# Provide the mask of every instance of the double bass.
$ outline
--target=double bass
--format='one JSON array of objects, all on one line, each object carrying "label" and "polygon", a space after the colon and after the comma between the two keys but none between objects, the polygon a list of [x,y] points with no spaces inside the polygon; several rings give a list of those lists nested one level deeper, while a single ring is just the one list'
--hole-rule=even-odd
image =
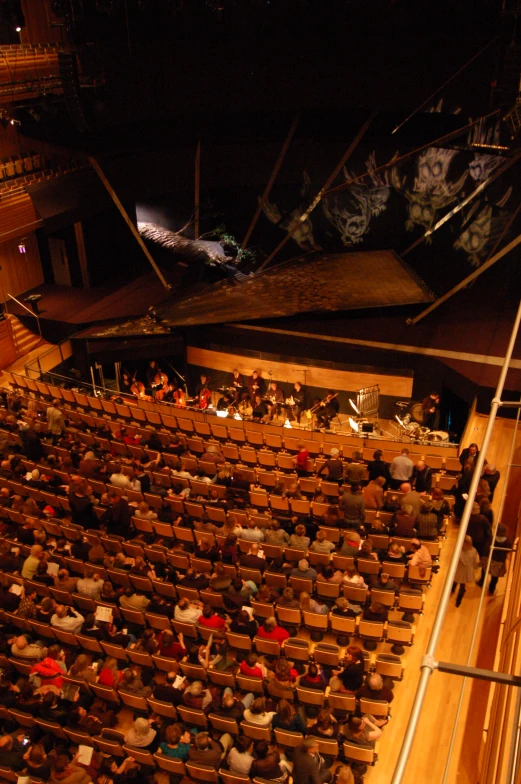
[{"label": "double bass", "polygon": [[149,399],[145,392],[145,385],[141,382],[134,379],[130,387],[130,392],[138,398],[143,399]]},{"label": "double bass", "polygon": [[168,377],[165,373],[160,370],[155,376],[153,381],[154,397],[156,401],[161,402],[165,396],[165,395],[168,390]]}]

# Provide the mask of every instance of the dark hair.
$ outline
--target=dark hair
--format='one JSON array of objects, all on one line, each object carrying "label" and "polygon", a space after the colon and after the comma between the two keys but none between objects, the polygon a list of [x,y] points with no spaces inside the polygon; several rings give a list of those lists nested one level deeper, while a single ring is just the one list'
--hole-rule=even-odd
[{"label": "dark hair", "polygon": [[245,753],[249,748],[251,743],[251,739],[243,735],[236,737],[235,746],[239,751],[241,753]]},{"label": "dark hair", "polygon": [[255,750],[256,756],[260,759],[265,759],[267,755],[269,750],[269,746],[267,741],[263,740],[258,740],[255,744]]},{"label": "dark hair", "polygon": [[308,670],[307,675],[312,678],[316,678],[318,675],[318,668],[316,664],[315,663],[311,663],[308,668]]}]

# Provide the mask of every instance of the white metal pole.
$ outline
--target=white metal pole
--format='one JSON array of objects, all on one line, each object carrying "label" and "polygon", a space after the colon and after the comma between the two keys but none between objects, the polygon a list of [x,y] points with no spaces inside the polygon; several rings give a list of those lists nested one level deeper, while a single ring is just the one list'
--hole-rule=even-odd
[{"label": "white metal pole", "polygon": [[492,405],[480,452],[477,458],[467,500],[461,520],[458,535],[437,611],[426,652],[421,665],[421,674],[403,742],[394,772],[391,784],[401,784],[412,746],[428,684],[432,673],[435,668],[435,654],[451,594],[451,589],[468,525],[478,485],[481,475],[497,412],[501,404],[501,399],[521,320],[521,301],[520,301]]}]

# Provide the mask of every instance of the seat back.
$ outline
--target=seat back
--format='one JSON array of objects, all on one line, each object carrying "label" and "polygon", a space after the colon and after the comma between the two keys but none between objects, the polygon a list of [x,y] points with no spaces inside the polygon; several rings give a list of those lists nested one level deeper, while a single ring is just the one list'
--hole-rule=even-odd
[{"label": "seat back", "polygon": [[212,767],[199,765],[188,762],[185,765],[188,775],[192,780],[206,782],[210,784],[218,784],[218,771]]},{"label": "seat back", "polygon": [[310,629],[322,631],[327,631],[328,627],[328,615],[312,612],[303,611],[302,613],[305,626]]},{"label": "seat back", "polygon": [[244,693],[264,694],[264,679],[260,677],[253,677],[242,675],[239,672],[236,676],[237,685]]},{"label": "seat back", "polygon": [[377,718],[388,718],[390,711],[389,702],[382,700],[376,700],[361,698],[360,701],[360,710],[362,714],[369,714]]},{"label": "seat back", "polygon": [[346,713],[354,713],[356,708],[356,699],[354,694],[349,695],[334,693],[336,692],[329,692],[328,699],[328,705],[332,710],[336,709]]},{"label": "seat back", "polygon": [[358,631],[360,638],[365,638],[373,640],[382,640],[384,633],[384,622],[378,621],[371,621],[360,619]]},{"label": "seat back", "polygon": [[310,705],[323,707],[325,700],[325,692],[321,690],[309,689],[298,686],[296,689],[299,702]]},{"label": "seat back", "polygon": [[247,651],[251,651],[252,647],[252,640],[248,635],[238,634],[231,632],[226,632],[226,637],[229,644],[231,648],[241,650]]},{"label": "seat back", "polygon": [[254,740],[266,740],[269,744],[271,741],[272,733],[270,727],[262,727],[258,725],[249,723],[243,720],[240,725],[242,731],[245,736],[253,739]]},{"label": "seat back", "polygon": [[207,727],[207,718],[204,712],[201,710],[194,709],[183,706],[178,706],[177,710],[183,721],[189,725],[193,725],[205,728]]},{"label": "seat back", "polygon": [[347,761],[351,761],[362,764],[371,765],[375,765],[375,752],[373,748],[364,747],[349,741],[344,741],[343,746],[344,756]]},{"label": "seat back", "polygon": [[218,716],[215,714],[209,714],[208,719],[213,729],[233,735],[239,735],[239,729],[237,721],[223,717]]},{"label": "seat back", "polygon": [[293,732],[286,730],[275,728],[274,732],[277,744],[283,746],[290,748],[295,748],[299,746],[303,743],[304,737],[302,733],[297,732]]}]

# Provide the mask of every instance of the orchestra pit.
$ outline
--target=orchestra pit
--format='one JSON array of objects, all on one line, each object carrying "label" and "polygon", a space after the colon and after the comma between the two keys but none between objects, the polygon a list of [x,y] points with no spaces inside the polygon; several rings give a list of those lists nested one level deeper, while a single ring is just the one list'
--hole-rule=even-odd
[{"label": "orchestra pit", "polygon": [[1,0],[0,10],[0,784],[267,784],[411,784],[418,781],[505,784],[521,780],[521,627],[520,490],[521,289],[519,277],[521,128],[519,9],[517,4],[381,1],[361,4],[307,0]]}]

